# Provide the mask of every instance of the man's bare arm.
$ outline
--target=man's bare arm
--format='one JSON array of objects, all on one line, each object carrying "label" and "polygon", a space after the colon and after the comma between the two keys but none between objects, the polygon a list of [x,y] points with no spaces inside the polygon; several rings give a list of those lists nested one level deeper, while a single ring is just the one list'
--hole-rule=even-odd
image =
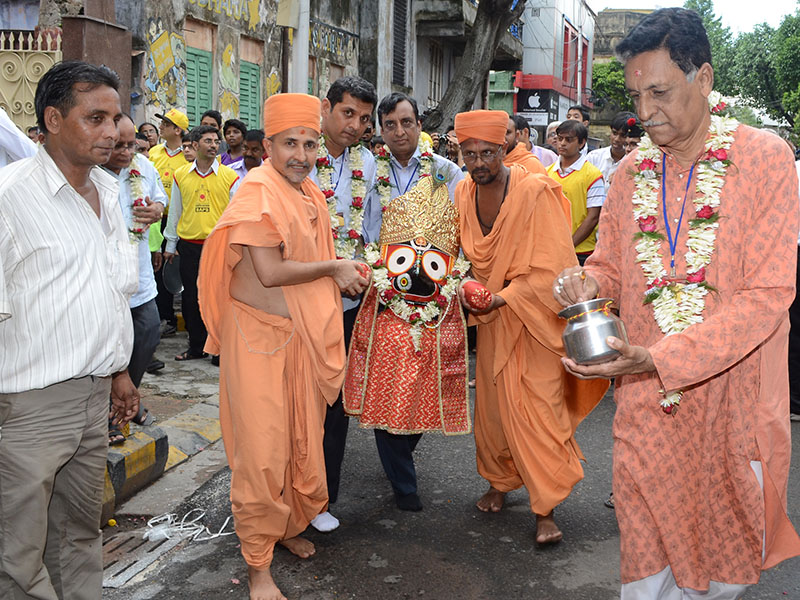
[{"label": "man's bare arm", "polygon": [[284,259],[279,247],[264,247],[248,246],[249,251],[257,277],[264,287],[276,287],[306,283],[324,277],[332,277],[342,292],[353,294],[361,293],[369,283],[369,270],[364,268],[364,264],[349,260],[332,260],[309,262],[301,262]]}]

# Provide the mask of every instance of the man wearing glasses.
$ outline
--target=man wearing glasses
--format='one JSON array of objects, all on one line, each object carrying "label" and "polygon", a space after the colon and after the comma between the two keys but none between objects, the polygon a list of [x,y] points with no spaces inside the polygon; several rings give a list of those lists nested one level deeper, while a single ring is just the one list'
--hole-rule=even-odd
[{"label": "man wearing glasses", "polygon": [[[133,121],[125,114],[119,121],[119,139],[104,167],[119,180],[119,204],[132,239],[137,240],[139,282],[137,291],[129,300],[134,332],[133,347],[128,369],[131,380],[138,389],[147,367],[160,340],[159,328],[160,320],[155,300],[157,292],[149,245],[149,225],[160,221],[168,202],[158,171],[146,158],[136,154],[136,134]],[[140,425],[152,422],[144,405],[140,403],[139,411],[134,421]],[[125,442],[121,432],[115,425],[109,429],[109,444]]]},{"label": "man wearing glasses", "polygon": [[477,324],[476,401],[474,425],[478,471],[491,485],[476,505],[482,512],[500,512],[506,493],[525,485],[537,520],[536,543],[551,544],[561,541],[562,533],[554,521],[553,511],[583,476],[580,460],[584,458],[573,436],[578,423],[598,403],[609,384],[601,380],[586,383],[567,374],[559,364],[564,352],[561,336],[565,324],[556,316],[561,307],[552,297],[550,284],[563,265],[577,265],[569,228],[562,212],[559,185],[545,175],[529,173],[517,165],[505,166],[507,112],[479,110],[456,115],[455,128],[469,175],[456,189],[456,202],[459,212],[462,250],[472,264],[471,275],[492,292],[491,304],[484,310],[475,310],[460,291],[463,306],[471,312],[470,324]]}]

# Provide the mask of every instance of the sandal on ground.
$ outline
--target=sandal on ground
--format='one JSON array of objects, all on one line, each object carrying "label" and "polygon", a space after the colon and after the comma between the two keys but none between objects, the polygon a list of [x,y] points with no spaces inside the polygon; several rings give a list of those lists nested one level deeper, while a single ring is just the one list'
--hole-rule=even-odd
[{"label": "sandal on ground", "polygon": [[201,359],[207,357],[207,353],[203,352],[197,353],[189,351],[191,350],[187,350],[175,356],[175,361],[181,361]]},{"label": "sandal on ground", "polygon": [[156,420],[147,408],[143,408],[136,417],[131,420],[139,426],[148,426],[152,425]]},{"label": "sandal on ground", "polygon": [[615,504],[613,492],[611,493],[610,493],[608,498],[604,501],[604,505],[609,508],[613,509],[615,508]]},{"label": "sandal on ground", "polygon": [[123,444],[125,441],[125,437],[122,432],[118,427],[114,426],[110,426],[108,432],[108,440],[109,446],[114,446]]}]

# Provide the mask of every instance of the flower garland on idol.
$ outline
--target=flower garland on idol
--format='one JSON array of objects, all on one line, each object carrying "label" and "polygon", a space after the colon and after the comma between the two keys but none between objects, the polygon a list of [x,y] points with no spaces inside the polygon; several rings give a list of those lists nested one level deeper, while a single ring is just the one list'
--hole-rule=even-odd
[{"label": "flower garland on idol", "polygon": [[349,148],[348,168],[351,173],[351,201],[349,209],[349,224],[337,212],[337,198],[332,181],[333,167],[325,142],[324,136],[320,136],[316,165],[319,186],[326,199],[334,243],[335,253],[338,258],[353,259],[359,244],[360,232],[362,228],[365,199],[367,191],[363,170],[363,159],[361,153],[361,145],[357,143]]},{"label": "flower garland on idol", "polygon": [[[132,208],[141,206],[145,206],[143,187],[143,178],[141,173],[138,168],[137,158],[134,154],[129,170],[128,181],[130,188],[130,193],[132,200]],[[132,215],[129,230],[129,238],[132,243],[137,243],[142,240],[147,229],[144,225],[135,221]]]},{"label": "flower garland on idol", "polygon": [[458,303],[457,292],[460,282],[471,266],[468,260],[460,254],[456,260],[452,270],[447,276],[438,294],[424,305],[408,303],[403,296],[393,288],[388,276],[388,270],[381,257],[379,245],[375,242],[366,245],[365,256],[373,271],[373,284],[377,290],[380,303],[386,306],[394,315],[410,324],[410,334],[415,351],[420,352],[423,328],[435,329],[450,308],[453,302]]},{"label": "flower garland on idol", "polygon": [[[648,286],[643,298],[644,304],[652,304],[656,323],[666,336],[684,331],[690,325],[702,322],[706,295],[715,289],[706,281],[706,269],[711,262],[715,247],[719,216],[720,196],[728,169],[731,165],[730,150],[734,140],[733,134],[739,124],[736,120],[719,114],[726,106],[718,92],[712,92],[708,100],[712,112],[709,133],[702,156],[693,168],[696,183],[693,202],[694,216],[690,221],[685,259],[687,270],[686,279],[676,279],[674,269],[674,253],[677,242],[677,230],[674,241],[670,239],[673,266],[669,274],[664,266],[662,247],[665,236],[658,231],[660,210],[666,210],[659,202],[662,172],[658,171],[659,163],[664,164],[665,157],[661,149],[645,134],[639,146],[634,175],[633,215],[640,229],[635,235],[637,256],[636,261],[641,264]],[[682,390],[667,393],[662,390],[663,398],[660,403],[664,413],[675,414],[683,394]],[[664,227],[669,234],[669,224],[665,222]],[[689,194],[689,181],[685,192]]]},{"label": "flower garland on idol", "polygon": [[[385,210],[391,200],[391,189],[392,187],[390,178],[391,162],[391,153],[387,145],[383,145],[379,147],[376,157],[377,164],[376,177],[376,185],[381,204],[382,210]],[[420,136],[418,144],[418,148],[420,152],[420,170],[419,179],[431,176],[433,165],[433,158],[432,145]],[[397,193],[403,193],[399,189]]]}]

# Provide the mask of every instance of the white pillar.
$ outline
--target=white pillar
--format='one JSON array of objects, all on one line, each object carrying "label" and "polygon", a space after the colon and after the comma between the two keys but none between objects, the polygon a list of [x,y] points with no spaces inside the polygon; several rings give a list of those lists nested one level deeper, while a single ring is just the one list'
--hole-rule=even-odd
[{"label": "white pillar", "polygon": [[294,31],[292,43],[291,64],[291,71],[289,91],[295,93],[308,93],[308,67],[310,16],[310,0],[299,0],[299,5],[298,26]]}]

